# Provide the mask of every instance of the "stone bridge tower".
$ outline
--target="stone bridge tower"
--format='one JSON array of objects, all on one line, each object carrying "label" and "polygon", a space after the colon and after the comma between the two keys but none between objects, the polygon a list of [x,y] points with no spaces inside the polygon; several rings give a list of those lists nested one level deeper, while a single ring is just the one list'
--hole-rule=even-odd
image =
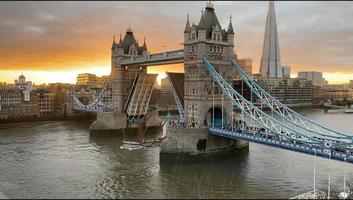
[{"label": "stone bridge tower", "polygon": [[[185,123],[187,127],[200,127],[211,126],[213,119],[215,123],[221,123],[221,116],[223,106],[223,123],[226,127],[231,115],[231,104],[222,94],[221,90],[216,83],[213,84],[213,80],[203,63],[203,56],[207,57],[209,61],[224,78],[231,82],[233,71],[229,61],[235,57],[234,50],[234,32],[231,19],[227,30],[222,29],[217,17],[212,3],[208,2],[205,10],[202,14],[201,19],[198,25],[190,24],[188,16],[184,32],[184,62],[185,78],[184,93]],[[213,113],[213,105],[214,104],[215,110]],[[213,118],[214,112],[215,118]]]},{"label": "stone bridge tower", "polygon": [[112,103],[115,109],[118,113],[122,113],[131,88],[132,83],[135,77],[138,73],[143,72],[147,73],[147,68],[136,65],[137,66],[122,66],[120,62],[124,59],[130,59],[136,57],[146,56],[148,53],[147,45],[145,39],[142,46],[139,45],[134,36],[131,28],[129,27],[126,32],[124,38],[122,39],[120,34],[120,40],[116,44],[115,37],[112,45],[111,54],[111,68],[112,90]]}]

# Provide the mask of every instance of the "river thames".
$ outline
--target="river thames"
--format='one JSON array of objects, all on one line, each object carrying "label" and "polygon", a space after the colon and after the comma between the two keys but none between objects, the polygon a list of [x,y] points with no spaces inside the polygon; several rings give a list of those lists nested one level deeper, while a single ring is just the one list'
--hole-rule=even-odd
[{"label": "river thames", "polygon": [[[243,150],[219,159],[196,163],[159,163],[159,147],[148,148],[141,150],[126,150],[120,149],[124,137],[120,134],[91,137],[88,130],[91,121],[56,121],[52,122],[28,122],[22,123],[0,124],[0,197],[17,198],[289,198],[313,189],[314,169],[315,157],[308,155],[251,143],[248,150]],[[343,190],[343,177],[345,172],[347,179],[353,179],[353,165],[317,157],[316,162],[316,187],[327,192],[328,171],[331,170],[331,183]],[[326,113],[321,109],[307,108],[298,110],[308,117],[322,123],[327,126],[353,135],[353,114],[335,113]],[[159,134],[159,129],[150,129],[148,136],[153,137]]]}]

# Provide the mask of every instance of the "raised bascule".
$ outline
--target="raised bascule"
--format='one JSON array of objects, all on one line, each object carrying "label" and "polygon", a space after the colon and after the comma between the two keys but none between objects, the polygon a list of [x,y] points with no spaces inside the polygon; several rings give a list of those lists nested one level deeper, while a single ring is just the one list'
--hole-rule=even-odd
[{"label": "raised bascule", "polygon": [[[179,158],[194,158],[229,152],[239,148],[247,147],[250,142],[257,143],[294,151],[353,163],[353,136],[326,127],[305,117],[291,109],[276,99],[263,89],[237,65],[234,53],[234,32],[231,17],[227,29],[222,28],[215,13],[212,3],[208,2],[198,24],[190,24],[188,15],[184,31],[184,49],[153,54],[148,53],[146,40],[141,47],[136,40],[130,27],[123,38],[117,43],[113,40],[111,78],[100,93],[93,97],[92,101],[84,104],[73,94],[74,109],[89,112],[97,112],[97,120],[91,125],[90,130],[116,130],[135,126],[149,115],[146,126],[155,126],[160,124],[159,113],[148,108],[156,75],[146,73],[149,66],[183,63],[185,73],[167,73],[179,113],[179,121],[169,121],[167,128],[167,136],[161,144],[160,159]],[[274,9],[271,4],[269,9]],[[106,96],[111,93],[111,98]]]}]

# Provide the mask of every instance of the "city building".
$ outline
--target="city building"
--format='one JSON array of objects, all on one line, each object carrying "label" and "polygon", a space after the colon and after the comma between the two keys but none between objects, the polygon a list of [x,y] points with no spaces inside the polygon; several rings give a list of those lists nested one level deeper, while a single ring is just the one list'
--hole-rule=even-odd
[{"label": "city building", "polygon": [[16,87],[17,88],[21,90],[23,90],[30,89],[31,91],[35,88],[32,87],[32,82],[30,81],[26,81],[26,80],[25,76],[21,74],[18,79],[14,80],[14,83]]},{"label": "city building", "polygon": [[110,76],[111,75],[107,75],[103,76],[100,77],[98,75],[96,78],[97,81],[96,82],[97,85],[101,85],[102,87],[108,80],[109,82]]},{"label": "city building", "polygon": [[237,59],[237,63],[243,70],[246,74],[251,75],[252,73],[252,66],[253,60],[250,58],[244,58],[240,59]]},{"label": "city building", "polygon": [[30,81],[26,81],[24,76],[22,75],[16,80],[15,80],[13,85],[3,83],[0,92],[0,120],[13,120],[34,119],[38,117],[45,118],[55,116],[65,116],[78,115],[72,112],[72,105],[71,94],[75,89],[75,85],[64,83],[58,83],[42,84],[35,87]]},{"label": "city building", "polygon": [[353,80],[350,80],[349,84],[352,89],[353,87]]},{"label": "city building", "polygon": [[26,81],[26,80],[25,76],[21,74],[18,79],[19,80],[14,80],[14,84],[17,89],[21,90],[24,95],[24,101],[28,102],[31,101],[31,93],[35,88],[33,86],[31,81]]},{"label": "city building", "polygon": [[0,92],[0,119],[14,119],[31,117],[35,117],[39,116],[37,101],[37,99],[32,90],[31,94],[29,94],[33,97],[29,100],[31,101],[25,101],[25,96],[21,90],[17,88],[13,88],[11,89],[1,89]]},{"label": "city building", "polygon": [[311,80],[307,80],[302,78],[263,78],[257,80],[257,83],[277,99],[282,102],[286,104],[305,104],[312,103],[313,99],[313,85]]},{"label": "city building", "polygon": [[324,84],[324,80],[322,76],[322,72],[310,71],[301,71],[303,72],[298,72],[298,78],[303,78],[309,80],[311,80],[312,81],[314,86],[323,86]]},{"label": "city building", "polygon": [[313,93],[313,104],[321,104],[325,102],[328,98],[329,95],[328,94],[323,88],[324,87],[318,86],[314,86]]},{"label": "city building", "polygon": [[270,1],[269,4],[267,16],[266,21],[266,25],[264,39],[262,56],[260,66],[260,73],[264,76],[262,77],[277,78],[281,78],[283,77],[282,72],[282,70],[280,58],[280,51],[278,35],[276,21],[276,17],[274,3],[273,1]]},{"label": "city building", "polygon": [[56,110],[55,107],[55,103],[56,95],[55,93],[43,90],[39,90],[38,92],[37,90],[38,102],[38,107],[40,116],[54,115]]},{"label": "city building", "polygon": [[76,85],[82,85],[95,86],[97,83],[97,78],[95,74],[85,73],[81,74],[80,74],[77,76]]},{"label": "city building", "polygon": [[282,66],[282,72],[283,78],[290,78],[291,71],[291,67],[287,66]]},{"label": "city building", "polygon": [[327,84],[329,85],[324,85],[322,88],[323,90],[326,94],[327,99],[329,99],[333,102],[341,102],[349,100],[352,101],[353,99],[353,90],[350,86],[349,84]]}]

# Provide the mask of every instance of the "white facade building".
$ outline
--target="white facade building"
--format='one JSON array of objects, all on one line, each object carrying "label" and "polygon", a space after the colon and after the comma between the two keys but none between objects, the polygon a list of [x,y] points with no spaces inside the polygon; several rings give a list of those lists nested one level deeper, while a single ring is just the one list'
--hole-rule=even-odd
[{"label": "white facade building", "polygon": [[30,95],[32,90],[34,90],[33,86],[31,81],[26,81],[26,80],[25,76],[21,74],[18,79],[19,80],[14,80],[15,88],[21,90],[24,95],[24,101],[29,102],[31,97]]},{"label": "white facade building", "polygon": [[314,86],[323,86],[324,82],[324,81],[323,77],[322,72],[310,71],[305,71],[301,72],[298,72],[298,78],[304,78],[308,80],[311,80],[312,81]]}]

